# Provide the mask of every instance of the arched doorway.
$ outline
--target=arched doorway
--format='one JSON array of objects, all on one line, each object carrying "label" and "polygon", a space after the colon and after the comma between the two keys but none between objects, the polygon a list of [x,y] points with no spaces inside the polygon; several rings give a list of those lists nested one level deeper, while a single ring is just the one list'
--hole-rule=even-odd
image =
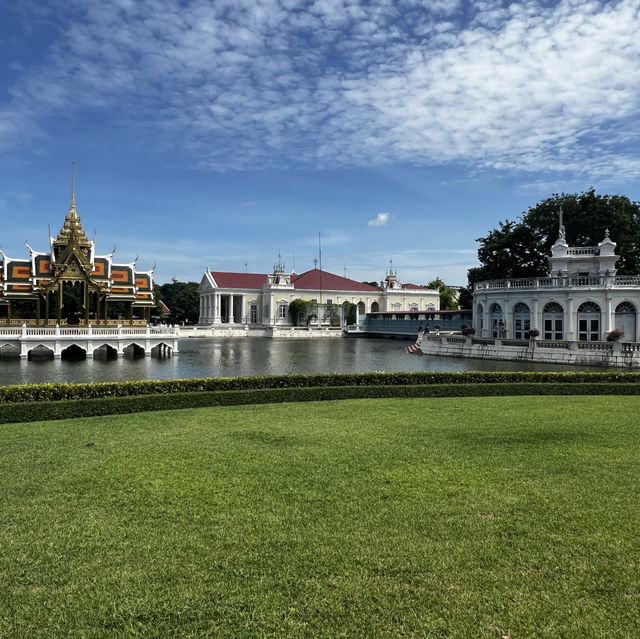
[{"label": "arched doorway", "polygon": [[517,339],[523,339],[528,338],[528,332],[530,329],[530,310],[527,304],[523,303],[518,303],[513,309],[514,331],[514,337]]},{"label": "arched doorway", "polygon": [[504,337],[504,330],[505,330],[502,310],[500,304],[494,303],[490,308],[491,336],[495,338]]},{"label": "arched doorway", "polygon": [[585,302],[578,307],[577,315],[578,323],[578,337],[579,341],[600,341],[600,334],[601,312],[599,305],[593,302]]},{"label": "arched doorway", "polygon": [[371,312],[379,312],[380,310],[379,303],[375,301],[371,303]]},{"label": "arched doorway", "polygon": [[562,306],[555,302],[550,302],[543,307],[543,338],[546,340],[563,340],[563,327],[564,311]]},{"label": "arched doorway", "polygon": [[481,333],[478,334],[482,335],[482,331],[484,327],[484,313],[482,304],[478,304],[476,311],[475,323]]},{"label": "arched doorway", "polygon": [[620,341],[625,341],[636,342],[636,307],[630,302],[626,301],[619,304],[618,305],[615,310],[615,328],[624,331],[624,336]]}]

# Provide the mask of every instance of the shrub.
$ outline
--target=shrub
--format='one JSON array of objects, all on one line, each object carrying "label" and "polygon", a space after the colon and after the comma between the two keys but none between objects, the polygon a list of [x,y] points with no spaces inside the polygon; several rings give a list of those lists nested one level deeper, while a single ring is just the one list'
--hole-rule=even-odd
[{"label": "shrub", "polygon": [[625,335],[624,331],[622,329],[616,328],[611,331],[606,337],[606,341],[611,342],[617,342],[621,340]]},{"label": "shrub", "polygon": [[472,326],[464,325],[461,328],[461,332],[463,336],[471,336],[475,335],[476,331]]},{"label": "shrub", "polygon": [[590,381],[572,381],[568,377],[564,383],[558,384],[550,379],[543,381],[531,377],[529,381],[495,381],[491,383],[455,383],[409,384],[399,385],[385,384],[270,388],[269,390],[255,389],[224,391],[177,392],[172,394],[96,397],[73,400],[14,402],[0,405],[0,423],[39,421],[163,410],[194,408],[212,406],[227,406],[291,402],[378,398],[463,397],[537,395],[640,395],[640,384],[638,380],[618,382],[612,378],[608,381],[599,381],[597,377]]}]

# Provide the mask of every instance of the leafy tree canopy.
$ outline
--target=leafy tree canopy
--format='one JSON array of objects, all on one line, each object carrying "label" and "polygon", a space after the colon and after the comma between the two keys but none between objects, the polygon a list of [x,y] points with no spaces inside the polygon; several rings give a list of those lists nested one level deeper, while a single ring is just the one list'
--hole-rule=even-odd
[{"label": "leafy tree canopy", "polygon": [[456,292],[445,284],[443,280],[438,277],[427,284],[427,288],[440,291],[440,309],[445,310],[454,310],[458,308],[458,305],[456,299]]},{"label": "leafy tree canopy", "polygon": [[579,194],[556,194],[540,202],[523,213],[519,222],[505,220],[483,237],[476,239],[480,244],[478,256],[481,266],[468,270],[469,284],[484,280],[514,277],[532,277],[543,276],[548,273],[548,258],[551,254],[551,248],[558,237],[560,207],[562,207],[567,244],[575,246],[594,246],[603,240],[606,230],[610,231],[611,239],[617,243],[616,253],[621,256],[616,265],[620,274],[640,274],[640,204],[620,195],[600,195],[593,188]]},{"label": "leafy tree canopy", "polygon": [[177,282],[160,285],[156,291],[156,300],[162,300],[169,309],[171,313],[169,322],[181,324],[184,323],[194,324],[198,322],[199,316],[199,284],[196,282]]}]

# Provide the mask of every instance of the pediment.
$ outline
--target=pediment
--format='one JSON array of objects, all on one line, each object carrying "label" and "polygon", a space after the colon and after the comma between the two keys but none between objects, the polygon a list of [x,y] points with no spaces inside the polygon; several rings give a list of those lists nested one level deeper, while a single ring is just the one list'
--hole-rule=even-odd
[{"label": "pediment", "polygon": [[217,287],[214,280],[209,272],[205,272],[201,280],[199,287],[199,293],[207,293],[212,291],[217,290]]}]

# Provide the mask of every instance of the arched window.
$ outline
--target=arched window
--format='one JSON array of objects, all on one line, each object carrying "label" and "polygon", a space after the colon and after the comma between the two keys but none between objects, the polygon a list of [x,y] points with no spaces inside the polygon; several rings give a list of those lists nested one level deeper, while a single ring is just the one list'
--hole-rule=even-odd
[{"label": "arched window", "polygon": [[578,307],[577,315],[578,323],[578,339],[581,341],[600,341],[600,325],[601,313],[600,308],[595,302],[585,302]]},{"label": "arched window", "polygon": [[550,302],[544,306],[542,320],[543,318],[543,338],[550,340],[563,340],[563,329],[564,311],[561,305],[555,302]]},{"label": "arched window", "polygon": [[[360,315],[364,315],[365,313],[365,306],[364,302],[361,301],[357,303],[357,308],[359,316]],[[373,310],[373,304],[372,306],[372,312]]]},{"label": "arched window", "polygon": [[517,339],[523,339],[528,336],[528,332],[530,328],[530,310],[527,304],[523,303],[517,303],[513,310],[514,326],[514,337]]},{"label": "arched window", "polygon": [[380,311],[379,304],[378,302],[374,301],[371,305],[371,312],[378,312]]},{"label": "arched window", "polygon": [[615,328],[623,331],[624,333],[623,341],[636,341],[636,307],[631,302],[625,301],[617,305],[615,312]]},{"label": "arched window", "polygon": [[502,310],[500,304],[494,303],[490,308],[490,317],[491,325],[492,337],[497,338],[506,336]]}]

